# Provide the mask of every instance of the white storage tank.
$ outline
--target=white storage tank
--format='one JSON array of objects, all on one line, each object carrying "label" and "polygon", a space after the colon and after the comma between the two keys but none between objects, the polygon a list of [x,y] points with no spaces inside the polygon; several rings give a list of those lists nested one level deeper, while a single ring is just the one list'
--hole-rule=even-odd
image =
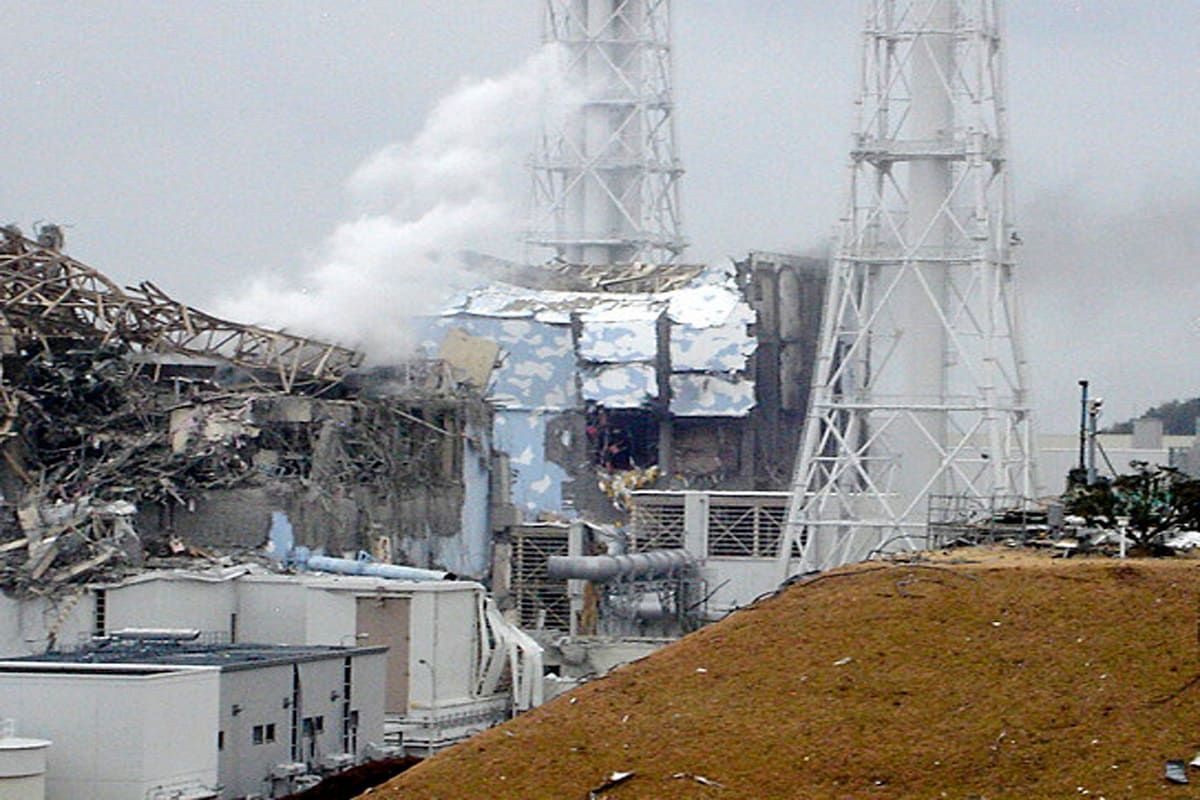
[{"label": "white storage tank", "polygon": [[13,720],[0,720],[0,800],[45,800],[46,751],[51,744],[49,740],[16,737]]}]

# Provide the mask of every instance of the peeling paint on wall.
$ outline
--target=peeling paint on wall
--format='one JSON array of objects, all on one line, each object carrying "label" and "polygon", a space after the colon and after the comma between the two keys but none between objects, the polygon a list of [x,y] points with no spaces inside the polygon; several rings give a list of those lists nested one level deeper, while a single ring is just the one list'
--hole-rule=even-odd
[{"label": "peeling paint on wall", "polygon": [[658,350],[657,334],[658,314],[647,312],[647,318],[639,318],[635,315],[627,320],[598,318],[591,314],[581,315],[581,330],[579,340],[579,358],[590,361],[608,363],[655,362]]},{"label": "peeling paint on wall", "polygon": [[753,381],[716,374],[702,374],[684,373],[671,376],[672,397],[670,407],[671,413],[678,416],[704,417],[746,416],[755,404]]},{"label": "peeling paint on wall", "polygon": [[588,367],[583,370],[582,393],[584,399],[612,409],[642,408],[658,397],[657,377],[654,365],[640,364],[623,364]]}]

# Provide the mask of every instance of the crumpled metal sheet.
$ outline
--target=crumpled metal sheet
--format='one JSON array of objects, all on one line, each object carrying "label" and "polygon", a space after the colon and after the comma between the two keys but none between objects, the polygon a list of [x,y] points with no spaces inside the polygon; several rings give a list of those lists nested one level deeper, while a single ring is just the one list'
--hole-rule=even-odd
[{"label": "crumpled metal sheet", "polygon": [[670,411],[673,415],[686,417],[729,416],[740,417],[748,414],[755,404],[754,385],[752,381],[724,375],[696,373],[672,374],[670,379],[671,393]]},{"label": "crumpled metal sheet", "polygon": [[[754,381],[743,377],[757,344],[749,331],[755,315],[729,276],[717,270],[707,275],[709,282],[658,294],[625,294],[596,292],[538,291],[496,283],[460,295],[432,324],[431,337],[440,337],[448,327],[459,327],[474,336],[493,339],[502,349],[501,365],[494,374],[490,397],[501,409],[545,411],[577,410],[585,399],[612,408],[636,408],[659,396],[654,370],[659,358],[658,324],[664,314],[671,324],[669,353],[674,396],[669,410],[682,416],[743,416],[753,407]],[[570,325],[579,321],[578,340],[573,341]]]},{"label": "crumpled metal sheet", "polygon": [[601,366],[585,370],[581,384],[581,392],[584,399],[593,401],[610,409],[626,409],[642,407],[658,396],[657,376],[654,366],[649,364],[620,364]]},{"label": "crumpled metal sheet", "polygon": [[677,323],[697,328],[721,326],[730,321],[733,315],[745,312],[751,312],[730,276],[724,276],[719,280],[698,284],[664,294],[668,301],[670,318]]},{"label": "crumpled metal sheet", "polygon": [[569,325],[573,315],[589,312],[644,315],[648,310],[663,306],[662,295],[534,290],[501,283],[494,283],[456,296],[442,312],[443,316],[476,316],[492,318],[533,319],[543,323]]},{"label": "crumpled metal sheet", "polygon": [[727,324],[736,315],[752,314],[730,275],[713,273],[707,276],[707,280],[681,289],[658,293],[621,293],[532,290],[496,282],[458,295],[444,309],[442,316],[476,316],[492,318],[533,318],[548,324],[569,324],[573,315],[589,315],[611,321],[649,318],[665,311],[674,322],[696,328],[716,327]]}]

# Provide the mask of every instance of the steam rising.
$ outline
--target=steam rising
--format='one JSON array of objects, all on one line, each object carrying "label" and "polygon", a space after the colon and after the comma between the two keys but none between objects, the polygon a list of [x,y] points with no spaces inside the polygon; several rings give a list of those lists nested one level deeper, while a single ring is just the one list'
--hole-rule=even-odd
[{"label": "steam rising", "polygon": [[296,283],[256,277],[239,297],[220,304],[221,315],[362,348],[374,363],[397,359],[412,351],[411,317],[432,312],[466,281],[455,254],[505,234],[514,235],[523,226],[511,190],[513,166],[521,163],[547,108],[566,109],[578,99],[566,79],[562,50],[550,45],[507,75],[465,83],[435,106],[420,132],[410,141],[388,146],[365,161],[348,180],[349,189],[363,211],[358,219],[339,225],[325,242],[321,261]]}]

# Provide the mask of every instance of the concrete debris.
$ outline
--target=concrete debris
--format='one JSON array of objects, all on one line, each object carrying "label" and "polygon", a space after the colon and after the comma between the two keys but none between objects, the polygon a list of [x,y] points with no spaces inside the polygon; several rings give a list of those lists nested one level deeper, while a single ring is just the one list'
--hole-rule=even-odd
[{"label": "concrete debris", "polygon": [[627,772],[614,771],[598,786],[590,790],[587,796],[589,800],[598,800],[600,793],[606,791],[624,783],[634,777],[636,773],[631,771]]},{"label": "concrete debris", "polygon": [[142,545],[131,521],[137,507],[127,501],[97,502],[87,496],[74,501],[39,504],[36,497],[28,497],[15,516],[23,535],[0,546],[0,584],[20,593],[34,591],[44,586],[54,586],[72,581],[114,561],[134,566],[143,562]]},{"label": "concrete debris", "polygon": [[[471,443],[468,430],[488,428],[491,413],[472,382],[485,383],[495,345],[465,339],[456,353],[462,375],[432,363],[401,369],[353,373],[362,356],[335,345],[221,320],[174,301],[150,284],[124,291],[100,273],[9,228],[0,231],[0,587],[17,592],[51,592],[55,585],[123,567],[141,567],[144,557],[213,560],[212,541],[189,540],[187,517],[220,496],[237,512],[245,511],[247,492],[263,492],[262,526],[245,516],[215,521],[246,551],[261,547],[271,510],[287,512],[305,543],[350,551],[380,546],[381,532],[400,531],[402,514],[441,519],[427,510],[436,502],[451,509],[444,524],[460,531],[462,448]],[[390,538],[383,550],[408,557]]]},{"label": "concrete debris", "polygon": [[703,785],[715,788],[725,788],[723,784],[703,776],[689,773],[682,772],[671,775],[673,779],[690,779]]},{"label": "concrete debris", "polygon": [[1186,769],[1187,765],[1183,760],[1170,760],[1166,762],[1165,771],[1165,779],[1169,782],[1177,784],[1188,784],[1189,780]]}]

